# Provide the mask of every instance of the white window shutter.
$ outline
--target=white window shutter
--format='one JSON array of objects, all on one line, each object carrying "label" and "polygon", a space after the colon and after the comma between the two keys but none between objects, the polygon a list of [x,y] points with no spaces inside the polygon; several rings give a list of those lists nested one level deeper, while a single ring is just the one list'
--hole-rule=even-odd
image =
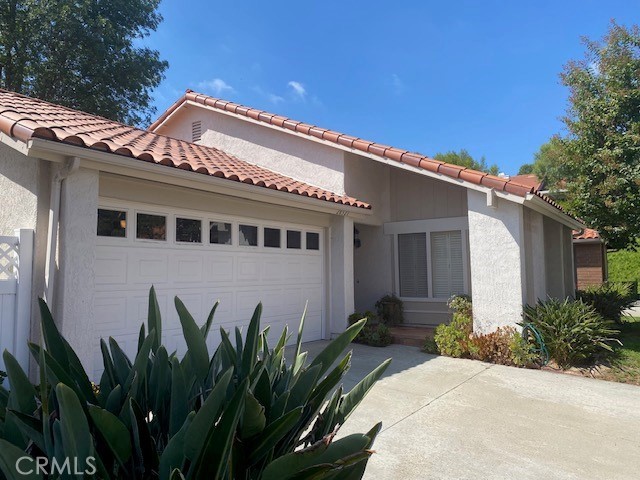
[{"label": "white window shutter", "polygon": [[426,233],[398,234],[398,251],[399,271],[400,297],[409,297],[424,298],[428,296],[428,278],[426,244]]},{"label": "white window shutter", "polygon": [[433,296],[437,298],[449,298],[451,295],[464,293],[463,257],[461,231],[453,231],[451,232],[435,232],[431,233],[431,252],[433,291]]}]

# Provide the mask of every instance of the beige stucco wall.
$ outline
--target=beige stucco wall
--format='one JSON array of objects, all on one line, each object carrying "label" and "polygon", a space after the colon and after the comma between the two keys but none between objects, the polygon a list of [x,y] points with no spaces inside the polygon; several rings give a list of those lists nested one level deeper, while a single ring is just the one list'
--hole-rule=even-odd
[{"label": "beige stucco wall", "polygon": [[547,294],[546,289],[545,266],[545,252],[544,239],[543,216],[537,212],[525,207],[523,211],[524,217],[525,264],[526,280],[526,302],[529,304],[534,304],[540,299],[544,300]]},{"label": "beige stucco wall", "polygon": [[545,263],[546,287],[547,297],[565,298],[565,290],[563,260],[562,235],[562,225],[545,216],[543,224],[544,225]]},{"label": "beige stucco wall", "polygon": [[467,189],[462,187],[403,170],[397,169],[391,169],[390,221],[399,221],[467,216]]},{"label": "beige stucco wall", "polygon": [[158,129],[157,133],[189,141],[192,139],[192,122],[202,121],[202,136],[200,144],[215,147],[249,162],[341,195],[344,191],[344,155],[341,150],[304,139],[286,132],[192,105],[188,105],[175,113],[172,121]]},{"label": "beige stucco wall", "polygon": [[[393,235],[384,235],[382,225],[389,222],[459,217],[467,216],[467,194],[465,188],[376,162],[348,152],[345,156],[345,187],[348,194],[367,201],[373,206],[373,215],[364,222],[356,223],[362,247],[354,250],[355,309],[360,312],[374,309],[375,302],[384,295],[393,293],[395,269]],[[406,301],[405,306],[405,323],[435,325],[449,320],[451,315],[444,301]]]},{"label": "beige stucco wall", "polygon": [[132,201],[136,202],[210,212],[214,211],[221,214],[260,218],[275,221],[309,224],[325,227],[330,226],[332,215],[295,208],[267,204],[260,202],[180,187],[110,174],[101,173],[99,183],[99,193],[101,197]]}]

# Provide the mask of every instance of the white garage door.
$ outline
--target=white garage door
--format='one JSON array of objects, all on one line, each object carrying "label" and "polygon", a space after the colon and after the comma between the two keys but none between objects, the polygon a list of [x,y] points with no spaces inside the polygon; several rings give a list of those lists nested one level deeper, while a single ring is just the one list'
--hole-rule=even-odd
[{"label": "white garage door", "polygon": [[241,218],[140,206],[126,208],[110,202],[99,209],[94,304],[96,334],[95,338],[94,379],[101,374],[103,368],[98,339],[113,336],[132,359],[135,354],[140,326],[147,318],[149,288],[153,284],[156,289],[163,320],[163,340],[169,351],[184,351],[185,346],[179,321],[174,306],[174,296],[179,296],[197,321],[202,325],[215,301],[220,300],[209,342],[210,353],[220,340],[219,326],[232,331],[237,325],[245,331],[257,302],[263,302],[262,326],[271,325],[270,340],[274,344],[285,325],[295,332],[306,301],[308,306],[304,340],[309,341],[322,339],[324,316],[324,256],[323,233],[322,228],[300,225],[285,225],[248,218]]}]

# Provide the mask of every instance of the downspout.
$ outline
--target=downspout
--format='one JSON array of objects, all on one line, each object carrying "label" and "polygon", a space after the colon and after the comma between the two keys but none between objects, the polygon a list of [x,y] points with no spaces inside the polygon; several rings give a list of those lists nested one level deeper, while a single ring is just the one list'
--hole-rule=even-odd
[{"label": "downspout", "polygon": [[58,169],[51,180],[49,221],[48,226],[48,233],[45,270],[45,288],[44,297],[50,309],[52,309],[54,289],[54,285],[56,265],[56,258],[58,234],[59,212],[61,200],[61,186],[64,179],[78,170],[81,160],[77,157],[71,157]]}]

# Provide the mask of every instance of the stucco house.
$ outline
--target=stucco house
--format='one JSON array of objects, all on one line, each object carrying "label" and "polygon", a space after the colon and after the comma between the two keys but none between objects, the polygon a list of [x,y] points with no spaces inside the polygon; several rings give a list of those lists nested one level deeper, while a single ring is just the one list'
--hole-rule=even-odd
[{"label": "stucco house", "polygon": [[246,325],[257,302],[264,302],[264,322],[273,325],[274,335],[285,324],[295,325],[308,300],[307,340],[328,338],[343,330],[350,312],[372,308],[378,298],[392,292],[404,299],[406,323],[434,325],[448,320],[446,301],[452,294],[465,293],[473,297],[475,330],[485,332],[520,321],[523,304],[550,296],[563,297],[574,293],[572,230],[583,226],[530,186],[437,161],[424,156],[188,91],[146,131],[10,92],[0,90],[0,234],[6,243],[21,228],[18,251],[23,256],[33,230],[32,266],[22,260],[4,271],[5,279],[24,284],[28,276],[31,290],[13,303],[22,305],[19,314],[0,313],[7,328],[1,343],[17,350],[26,337],[39,340],[36,297],[45,296],[62,330],[89,371],[100,374],[99,337],[114,336],[131,354],[135,349],[140,323],[146,318],[148,289],[153,283],[158,291],[168,348],[182,349],[172,297],[178,295],[201,322],[215,300],[221,300],[216,323],[227,328]]},{"label": "stucco house", "polygon": [[[589,228],[574,229],[573,236],[573,248],[576,288],[583,289],[593,286],[598,286],[608,281],[607,243],[597,230]],[[535,192],[548,196],[560,201],[566,190],[555,191],[548,188],[544,179],[540,179],[534,174],[523,174],[509,177],[510,180],[533,187]]]}]

